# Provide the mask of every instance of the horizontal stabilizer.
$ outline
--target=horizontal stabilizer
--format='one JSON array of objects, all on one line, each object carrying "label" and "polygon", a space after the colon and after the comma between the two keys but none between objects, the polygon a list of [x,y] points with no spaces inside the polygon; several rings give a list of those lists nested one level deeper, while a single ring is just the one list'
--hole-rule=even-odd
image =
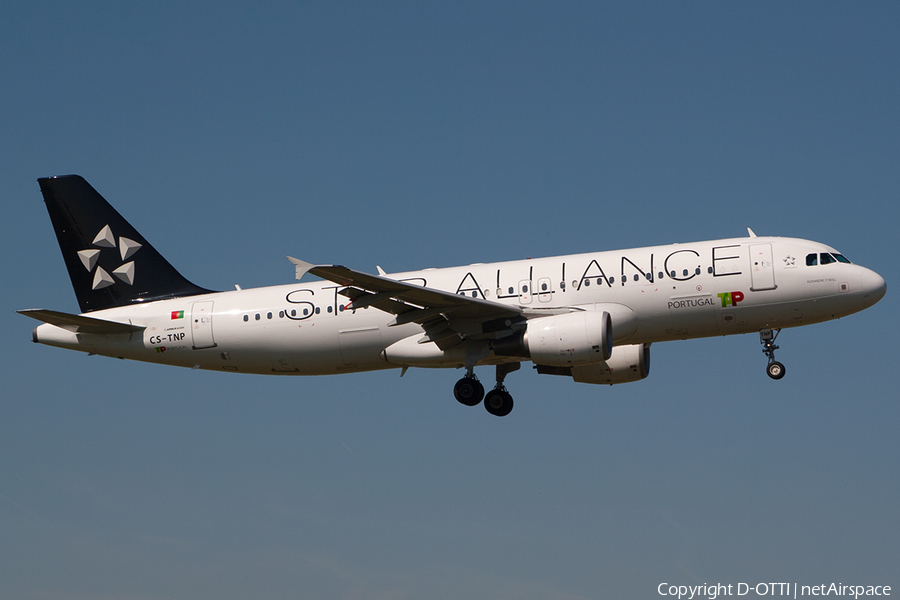
[{"label": "horizontal stabilizer", "polygon": [[81,315],[77,315],[42,309],[25,309],[16,312],[75,333],[86,333],[103,335],[118,334],[130,334],[144,330],[146,327],[98,319]]}]

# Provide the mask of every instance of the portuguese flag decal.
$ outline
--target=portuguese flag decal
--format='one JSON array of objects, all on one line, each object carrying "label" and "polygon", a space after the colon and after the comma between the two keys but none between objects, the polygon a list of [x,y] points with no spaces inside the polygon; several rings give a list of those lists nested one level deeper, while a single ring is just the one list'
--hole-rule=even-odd
[{"label": "portuguese flag decal", "polygon": [[184,311],[182,310],[180,311],[172,311],[171,314],[171,320],[180,319],[184,318]]}]

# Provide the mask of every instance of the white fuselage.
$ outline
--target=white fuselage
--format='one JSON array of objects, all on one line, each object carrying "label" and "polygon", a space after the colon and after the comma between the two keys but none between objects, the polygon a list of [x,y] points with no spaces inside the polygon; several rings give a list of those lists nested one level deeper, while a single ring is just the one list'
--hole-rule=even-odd
[{"label": "white fuselage", "polygon": [[[832,248],[815,242],[791,238],[752,237],[436,269],[388,275],[391,279],[536,311],[565,307],[608,311],[612,317],[613,340],[616,345],[649,343],[792,327],[843,317],[872,305],[884,294],[884,280],[868,268],[841,262],[807,265],[809,254],[836,254]],[[390,327],[395,316],[373,307],[352,310],[348,299],[338,293],[343,287],[332,282],[314,281],[261,288],[220,292],[90,312],[90,317],[145,327],[143,332],[107,336],[74,333],[46,323],[35,330],[35,342],[106,355],[163,364],[247,373],[306,375],[329,374],[410,366],[463,367],[463,359],[451,352],[418,358],[392,359],[386,348],[404,340],[421,338],[424,329],[414,322]],[[478,365],[524,360],[490,355],[478,361]]]}]

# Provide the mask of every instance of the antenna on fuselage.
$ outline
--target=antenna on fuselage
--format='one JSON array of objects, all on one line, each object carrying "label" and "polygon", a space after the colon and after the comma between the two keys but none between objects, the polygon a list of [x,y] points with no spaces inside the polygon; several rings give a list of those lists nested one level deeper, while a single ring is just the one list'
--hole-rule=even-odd
[{"label": "antenna on fuselage", "polygon": [[756,238],[757,236],[752,230],[752,229],[748,227],[747,230],[750,238]]}]

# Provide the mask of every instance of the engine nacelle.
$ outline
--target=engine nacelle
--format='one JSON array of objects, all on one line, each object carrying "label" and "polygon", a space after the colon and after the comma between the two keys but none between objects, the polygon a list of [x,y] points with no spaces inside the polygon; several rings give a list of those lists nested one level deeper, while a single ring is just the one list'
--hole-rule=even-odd
[{"label": "engine nacelle", "polygon": [[650,349],[648,345],[642,344],[615,346],[611,357],[607,361],[581,366],[572,366],[571,375],[575,382],[597,384],[607,384],[611,385],[636,381],[646,378],[649,374],[650,366]]},{"label": "engine nacelle", "polygon": [[498,339],[493,342],[493,351],[500,356],[521,356],[530,359],[537,364],[564,367],[589,364],[606,360],[610,357],[612,346],[612,325],[610,315],[604,311],[581,311],[529,320],[524,331],[509,337]]}]

